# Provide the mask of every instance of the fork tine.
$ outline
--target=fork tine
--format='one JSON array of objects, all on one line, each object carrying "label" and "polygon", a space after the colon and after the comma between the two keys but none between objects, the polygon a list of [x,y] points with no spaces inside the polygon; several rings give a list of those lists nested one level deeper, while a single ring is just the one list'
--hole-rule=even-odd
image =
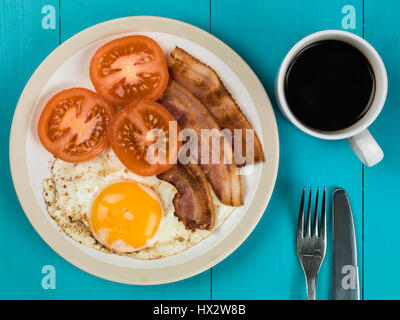
[{"label": "fork tine", "polygon": [[302,196],[301,201],[299,213],[297,231],[297,238],[302,238],[304,233],[303,227],[304,213],[304,204],[305,192],[305,188],[303,188]]},{"label": "fork tine", "polygon": [[318,204],[319,192],[319,188],[317,188],[317,192],[316,196],[315,205],[314,213],[313,228],[312,235],[314,236],[318,236]]},{"label": "fork tine", "polygon": [[[312,236],[311,235],[311,211],[312,189],[309,190],[309,196],[307,216],[307,222],[304,224],[304,216],[305,188],[303,188],[297,231],[296,252],[304,272],[306,278],[307,298],[309,300],[315,300],[315,287],[317,276],[325,256],[327,243],[326,238],[326,191],[324,187],[322,198],[322,208],[320,226],[318,226],[318,212],[319,190],[317,187],[317,193],[313,210],[315,211],[314,216]],[[304,232],[304,228],[306,228],[305,233]],[[320,228],[318,233],[318,227]]]},{"label": "fork tine", "polygon": [[326,189],[324,188],[322,203],[321,219],[320,232],[320,237],[325,240],[326,234]]},{"label": "fork tine", "polygon": [[311,236],[311,201],[312,189],[310,188],[309,196],[308,209],[307,215],[306,230],[306,236]]}]

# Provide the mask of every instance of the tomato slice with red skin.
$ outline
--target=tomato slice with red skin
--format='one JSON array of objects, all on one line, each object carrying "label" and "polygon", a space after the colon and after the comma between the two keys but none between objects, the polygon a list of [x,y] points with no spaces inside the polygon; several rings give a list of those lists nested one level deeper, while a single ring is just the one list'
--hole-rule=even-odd
[{"label": "tomato slice with red skin", "polygon": [[146,36],[140,35],[134,35],[116,39],[109,42],[99,48],[92,58],[90,65],[90,78],[97,92],[104,98],[116,107],[124,106],[130,103],[144,99],[157,100],[162,94],[168,83],[169,75],[166,60],[163,52],[160,46],[152,39]]},{"label": "tomato slice with red skin", "polygon": [[108,138],[107,133],[110,122],[115,112],[113,107],[96,93],[87,89],[81,88],[71,88],[58,93],[49,100],[45,106],[41,114],[38,125],[38,133],[40,141],[45,148],[56,157],[68,162],[82,162],[93,158],[102,152],[108,145]]},{"label": "tomato slice with red skin", "polygon": [[[111,147],[116,155],[123,164],[132,172],[142,176],[150,176],[157,175],[169,169],[175,164],[181,143],[178,139],[179,133],[179,129],[175,119],[168,111],[165,107],[153,101],[147,100],[142,100],[138,102],[129,104],[118,111],[111,121],[108,134]],[[176,127],[176,133],[169,134],[171,129]],[[158,151],[155,142],[161,146]],[[150,153],[148,148],[153,148]],[[155,156],[149,158],[149,154]],[[156,161],[148,161],[152,159]]]}]

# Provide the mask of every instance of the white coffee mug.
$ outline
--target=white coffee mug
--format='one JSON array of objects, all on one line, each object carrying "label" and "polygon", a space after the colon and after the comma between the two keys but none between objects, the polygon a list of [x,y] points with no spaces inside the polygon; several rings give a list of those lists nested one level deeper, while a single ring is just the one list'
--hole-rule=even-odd
[{"label": "white coffee mug", "polygon": [[[326,30],[311,34],[301,40],[288,52],[281,65],[276,79],[275,90],[278,105],[285,117],[295,125],[299,129],[308,134],[318,138],[331,140],[342,139],[347,139],[354,152],[363,163],[368,166],[373,166],[383,159],[383,151],[367,129],[380,113],[384,105],[387,94],[388,83],[386,70],[383,61],[375,49],[366,41],[362,38],[352,33],[339,30]],[[357,48],[363,53],[370,63],[375,77],[375,93],[371,104],[365,115],[350,127],[336,131],[322,131],[309,127],[305,125],[297,119],[289,108],[285,93],[285,79],[288,68],[295,56],[303,49],[311,44],[324,40],[339,40],[350,44]]]}]

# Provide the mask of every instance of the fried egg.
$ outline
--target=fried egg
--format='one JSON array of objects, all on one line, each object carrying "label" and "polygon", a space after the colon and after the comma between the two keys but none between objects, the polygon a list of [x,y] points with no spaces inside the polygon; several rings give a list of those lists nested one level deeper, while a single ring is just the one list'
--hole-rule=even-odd
[{"label": "fried egg", "polygon": [[83,245],[106,253],[124,255],[138,259],[157,259],[176,254],[193,246],[207,237],[221,225],[234,209],[221,203],[212,191],[212,195],[215,213],[215,224],[213,230],[187,230],[183,224],[174,214],[173,199],[177,191],[173,185],[159,179],[155,176],[149,177],[142,177],[127,170],[111,150],[107,150],[101,155],[89,161],[74,164],[55,159],[52,165],[50,178],[44,180],[43,187],[43,193],[49,215],[54,219],[60,230],[73,240]]},{"label": "fried egg", "polygon": [[121,253],[132,252],[148,246],[148,243],[153,241],[158,230],[162,219],[162,207],[158,195],[150,188],[132,181],[121,181],[108,186],[101,191],[94,201],[90,212],[89,221],[93,235],[100,243],[111,249]]}]

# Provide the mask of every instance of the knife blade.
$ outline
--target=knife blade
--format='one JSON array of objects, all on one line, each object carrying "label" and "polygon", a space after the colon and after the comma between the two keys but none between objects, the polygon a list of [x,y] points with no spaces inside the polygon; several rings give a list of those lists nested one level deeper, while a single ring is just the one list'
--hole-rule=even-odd
[{"label": "knife blade", "polygon": [[333,200],[333,300],[360,300],[359,287],[359,280],[357,258],[357,249],[353,216],[349,199],[344,189],[340,188],[336,188],[334,191]]}]

